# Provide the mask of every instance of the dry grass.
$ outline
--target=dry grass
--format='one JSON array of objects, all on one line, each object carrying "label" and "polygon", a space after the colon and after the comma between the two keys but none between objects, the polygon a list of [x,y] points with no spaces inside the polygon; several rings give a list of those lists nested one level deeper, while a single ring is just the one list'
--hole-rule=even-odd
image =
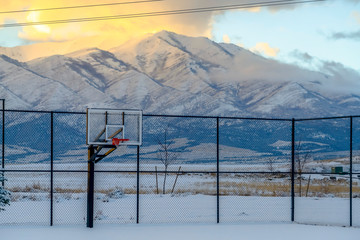
[{"label": "dry grass", "polygon": [[43,186],[39,183],[35,183],[31,185],[26,185],[23,187],[18,186],[14,187],[8,188],[9,191],[14,192],[49,192],[51,188]]},{"label": "dry grass", "polygon": [[[221,196],[242,196],[289,197],[291,194],[291,182],[288,175],[267,175],[240,175],[236,176],[226,175],[222,175],[224,180],[220,180],[219,187]],[[348,198],[350,189],[349,180],[344,178],[340,178],[333,180],[325,177],[321,179],[311,179],[309,183],[307,179],[303,179],[301,185],[301,197],[333,197]],[[190,194],[217,195],[216,175],[212,176],[209,174],[201,178],[201,181],[187,184],[177,185],[173,194]],[[50,193],[50,188],[39,183],[35,183],[31,185],[19,186],[7,188],[13,193],[30,193],[28,195],[39,193]],[[108,195],[117,191],[121,191],[125,195],[131,195],[137,193],[136,187],[130,186],[126,188],[119,186],[115,186],[111,188],[98,189],[94,192],[101,194]],[[87,192],[87,188],[54,187],[54,193],[65,195],[83,193]],[[144,186],[140,186],[140,194],[157,194],[155,179],[153,184]],[[353,191],[354,197],[360,197],[360,187],[357,182],[353,182]],[[300,196],[300,185],[299,179],[296,179],[295,185],[295,189],[296,196]],[[20,197],[15,194],[12,195],[13,201],[17,201]],[[166,190],[166,194],[171,194],[171,188]],[[161,193],[161,188],[159,185],[159,192]]]},{"label": "dry grass", "polygon": [[[323,179],[315,179],[310,181],[308,189],[307,188],[308,181],[303,179],[302,189],[301,187],[302,196],[315,197],[332,197],[349,198],[350,186],[349,180],[345,179],[331,180],[328,177]],[[354,197],[357,197],[360,193],[360,188],[357,182],[353,182],[353,188]],[[298,183],[295,187],[295,192],[300,193],[300,188]]]},{"label": "dry grass", "polygon": [[85,189],[79,188],[67,188],[55,187],[54,190],[55,193],[84,193],[88,190]]},{"label": "dry grass", "polygon": [[[113,187],[115,188],[103,189],[97,190],[94,192],[107,195],[116,191],[120,191],[124,193],[122,194],[136,194],[137,192],[136,188],[127,188]],[[140,189],[139,192],[139,194],[144,194],[155,193],[156,191],[155,189],[150,192],[149,192],[144,189]]]},{"label": "dry grass", "polygon": [[222,182],[220,185],[220,195],[224,195],[253,196],[272,196],[276,197],[281,196],[289,196],[290,190],[290,183],[274,182],[262,181],[264,182],[233,182],[227,181],[229,182]]}]

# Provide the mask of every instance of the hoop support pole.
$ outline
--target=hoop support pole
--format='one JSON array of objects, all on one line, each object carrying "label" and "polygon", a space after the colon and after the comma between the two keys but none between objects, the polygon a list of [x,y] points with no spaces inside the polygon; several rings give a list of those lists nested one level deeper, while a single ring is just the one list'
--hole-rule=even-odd
[{"label": "hoop support pole", "polygon": [[93,228],[94,204],[94,171],[95,161],[90,161],[94,154],[95,156],[94,146],[89,146],[88,151],[88,177],[87,196],[87,227],[89,228]]}]

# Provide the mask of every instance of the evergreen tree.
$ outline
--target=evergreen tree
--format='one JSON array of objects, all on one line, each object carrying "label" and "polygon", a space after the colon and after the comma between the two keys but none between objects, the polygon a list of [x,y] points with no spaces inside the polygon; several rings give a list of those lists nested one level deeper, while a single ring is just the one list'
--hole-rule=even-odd
[{"label": "evergreen tree", "polygon": [[2,211],[6,209],[4,208],[6,205],[10,205],[10,192],[3,188],[2,183],[6,180],[2,174],[0,172],[0,211]]}]

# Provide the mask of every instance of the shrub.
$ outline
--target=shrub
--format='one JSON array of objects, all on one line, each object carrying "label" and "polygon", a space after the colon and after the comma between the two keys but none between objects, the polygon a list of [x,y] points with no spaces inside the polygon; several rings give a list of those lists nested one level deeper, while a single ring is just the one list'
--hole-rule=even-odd
[{"label": "shrub", "polygon": [[2,211],[6,209],[4,208],[6,205],[10,205],[10,192],[3,188],[3,184],[5,180],[5,178],[0,173],[0,211]]}]

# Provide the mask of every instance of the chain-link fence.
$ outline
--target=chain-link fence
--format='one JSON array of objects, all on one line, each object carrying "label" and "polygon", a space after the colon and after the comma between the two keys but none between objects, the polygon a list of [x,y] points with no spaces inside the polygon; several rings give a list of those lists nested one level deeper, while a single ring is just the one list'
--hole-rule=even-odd
[{"label": "chain-link fence", "polygon": [[[95,224],[156,223],[265,222],[286,222],[295,221],[300,223],[360,226],[360,117],[348,117],[317,119],[264,119],[182,116],[143,115],[143,146],[121,146],[109,156],[95,164],[92,218]],[[11,192],[11,201],[0,214],[0,224],[39,224],[43,225],[76,224],[85,224],[89,222],[88,149],[86,142],[86,113],[18,111],[1,109],[1,150],[3,154],[0,169],[6,180],[0,185]]]}]

